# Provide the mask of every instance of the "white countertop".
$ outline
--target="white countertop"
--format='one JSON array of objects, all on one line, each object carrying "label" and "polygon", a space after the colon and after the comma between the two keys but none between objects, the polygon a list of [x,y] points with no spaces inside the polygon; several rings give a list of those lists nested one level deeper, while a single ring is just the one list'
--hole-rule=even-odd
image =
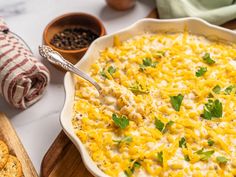
[{"label": "white countertop", "polygon": [[[0,16],[4,16],[5,19],[10,29],[22,37],[26,41],[33,51],[36,57],[42,60],[38,53],[38,47],[42,42],[42,34],[45,26],[54,18],[62,14],[70,12],[83,12],[90,13],[100,18],[103,22],[108,33],[116,31],[131,24],[137,20],[146,16],[155,5],[152,0],[139,0],[136,5],[132,10],[121,12],[113,10],[106,6],[105,0],[42,0],[44,1],[36,0],[0,0]],[[60,112],[64,101],[64,94],[63,81],[64,73],[57,70],[45,61],[41,61],[47,65],[51,73],[51,82],[43,98],[31,107],[26,110],[18,110],[11,107],[0,97],[0,111],[6,113],[11,120],[21,140],[33,163],[38,173],[39,172],[42,159],[44,155],[58,134],[61,130],[59,119]]]}]

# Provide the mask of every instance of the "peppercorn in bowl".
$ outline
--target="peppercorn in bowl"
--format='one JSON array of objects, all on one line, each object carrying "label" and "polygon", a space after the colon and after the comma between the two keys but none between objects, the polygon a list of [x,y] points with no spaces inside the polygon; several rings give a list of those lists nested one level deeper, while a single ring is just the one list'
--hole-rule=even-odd
[{"label": "peppercorn in bowl", "polygon": [[103,88],[102,97],[92,85],[68,72],[65,77],[66,100],[60,118],[63,129],[79,150],[86,166],[91,173],[96,176],[232,176],[236,175],[236,138],[235,119],[236,89],[235,85],[236,65],[236,39],[235,32],[211,25],[202,20],[195,18],[186,18],[173,20],[153,20],[147,19],[139,21],[130,27],[114,34],[103,37],[95,41],[88,50],[84,57],[76,66],[91,75]]},{"label": "peppercorn in bowl", "polygon": [[69,13],[58,17],[53,20],[48,24],[44,30],[43,37],[43,43],[49,46],[60,53],[63,57],[71,62],[71,63],[76,64],[85,53],[92,42],[99,37],[105,35],[106,33],[105,29],[101,21],[96,17],[92,15],[84,13]]}]

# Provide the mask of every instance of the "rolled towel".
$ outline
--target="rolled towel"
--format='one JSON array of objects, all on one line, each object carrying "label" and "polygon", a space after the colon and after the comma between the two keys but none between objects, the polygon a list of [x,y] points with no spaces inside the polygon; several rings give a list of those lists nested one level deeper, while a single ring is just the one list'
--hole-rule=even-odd
[{"label": "rolled towel", "polygon": [[49,84],[49,80],[50,78],[48,69],[33,56],[31,51],[21,39],[9,30],[2,18],[0,18],[0,94],[4,97],[7,102],[17,108],[25,109],[26,108],[33,104],[41,98],[47,85]]}]

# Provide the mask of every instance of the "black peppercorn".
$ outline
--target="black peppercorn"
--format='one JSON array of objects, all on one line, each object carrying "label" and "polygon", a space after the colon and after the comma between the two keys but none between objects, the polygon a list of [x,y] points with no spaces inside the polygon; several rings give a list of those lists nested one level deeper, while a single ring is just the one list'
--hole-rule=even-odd
[{"label": "black peppercorn", "polygon": [[74,27],[72,28],[67,28],[60,32],[54,35],[50,42],[50,44],[51,44],[56,47],[65,50],[74,50],[78,49],[87,48],[92,42],[94,40],[99,37],[97,34],[90,30],[85,28],[78,27]]}]

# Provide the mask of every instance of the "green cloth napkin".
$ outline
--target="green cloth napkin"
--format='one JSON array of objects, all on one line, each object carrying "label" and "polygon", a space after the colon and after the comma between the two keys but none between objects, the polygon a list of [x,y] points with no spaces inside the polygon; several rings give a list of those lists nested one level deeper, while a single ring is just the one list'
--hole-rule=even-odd
[{"label": "green cloth napkin", "polygon": [[156,0],[158,10],[160,18],[167,19],[171,18],[192,17],[198,17],[204,19],[209,22],[214,24],[219,25],[236,18],[236,0]]}]

